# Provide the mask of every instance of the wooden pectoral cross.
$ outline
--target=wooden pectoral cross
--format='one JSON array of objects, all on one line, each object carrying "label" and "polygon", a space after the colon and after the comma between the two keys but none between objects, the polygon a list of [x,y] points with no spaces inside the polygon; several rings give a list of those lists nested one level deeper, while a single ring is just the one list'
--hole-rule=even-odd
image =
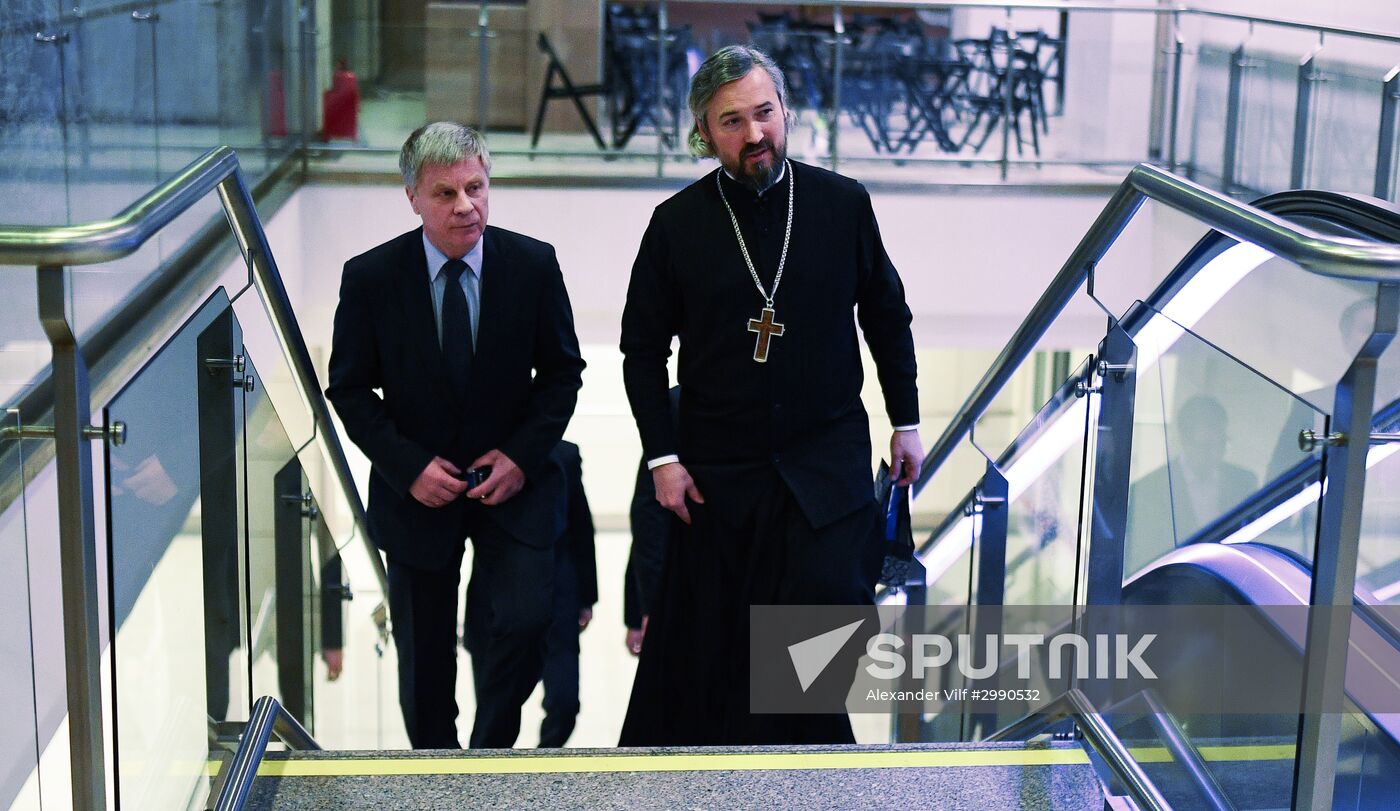
[{"label": "wooden pectoral cross", "polygon": [[761,312],[760,319],[749,319],[747,330],[757,334],[753,358],[756,362],[763,363],[767,361],[771,338],[783,336],[785,329],[784,325],[775,321],[775,310],[770,307],[764,307]]}]

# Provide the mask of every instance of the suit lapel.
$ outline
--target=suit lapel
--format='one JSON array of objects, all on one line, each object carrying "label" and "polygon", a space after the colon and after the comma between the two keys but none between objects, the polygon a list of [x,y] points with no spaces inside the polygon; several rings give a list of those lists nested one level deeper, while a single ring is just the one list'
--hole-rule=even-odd
[{"label": "suit lapel", "polygon": [[509,320],[510,304],[513,299],[514,279],[510,268],[509,249],[500,231],[488,226],[483,249],[480,292],[480,303],[474,369],[478,368],[483,359],[490,359],[504,331],[509,333]]},{"label": "suit lapel", "polygon": [[422,243],[422,228],[414,231],[404,247],[403,256],[400,268],[401,278],[397,288],[401,292],[404,317],[405,333],[409,337],[408,345],[419,353],[428,368],[438,370],[445,368],[445,359],[437,336],[436,315],[434,311],[426,256]]}]

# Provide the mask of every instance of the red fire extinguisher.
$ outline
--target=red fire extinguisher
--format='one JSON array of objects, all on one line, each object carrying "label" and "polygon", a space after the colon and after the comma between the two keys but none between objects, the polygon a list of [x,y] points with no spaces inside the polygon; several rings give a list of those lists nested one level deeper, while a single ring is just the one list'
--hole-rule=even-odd
[{"label": "red fire extinguisher", "polygon": [[356,140],[358,136],[358,116],[360,101],[357,76],[349,70],[347,61],[342,58],[337,61],[330,88],[323,93],[323,125],[321,135],[323,141],[338,139]]}]

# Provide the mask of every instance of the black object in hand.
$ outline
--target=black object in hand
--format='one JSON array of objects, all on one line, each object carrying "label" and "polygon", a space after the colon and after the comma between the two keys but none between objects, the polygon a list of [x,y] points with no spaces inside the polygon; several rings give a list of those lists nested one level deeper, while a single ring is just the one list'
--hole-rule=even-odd
[{"label": "black object in hand", "polygon": [[484,483],[490,475],[492,471],[492,466],[481,466],[483,467],[467,470],[462,479],[467,485],[468,489],[472,489]]}]

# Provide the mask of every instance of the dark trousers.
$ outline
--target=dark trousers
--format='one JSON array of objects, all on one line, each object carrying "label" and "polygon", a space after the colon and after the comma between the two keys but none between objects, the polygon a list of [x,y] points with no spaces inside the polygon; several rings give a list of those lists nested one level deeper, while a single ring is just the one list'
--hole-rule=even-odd
[{"label": "dark trousers", "polygon": [[575,726],[580,706],[579,699],[580,609],[576,568],[568,543],[562,542],[556,546],[555,576],[552,618],[544,641],[543,684],[543,705],[545,717],[541,725],[539,746],[543,748],[560,748],[565,745]]},{"label": "dark trousers", "polygon": [[[541,676],[541,640],[548,627],[553,549],[527,546],[478,513],[467,525],[475,556],[468,590],[467,643],[471,652],[477,709],[470,739],[472,748],[508,748],[514,744],[520,726],[520,709]],[[398,652],[399,698],[412,748],[460,748],[455,726],[459,708],[455,700],[457,595],[461,568],[459,556],[453,565],[434,571],[418,570],[389,560],[389,600],[394,640]]]}]

